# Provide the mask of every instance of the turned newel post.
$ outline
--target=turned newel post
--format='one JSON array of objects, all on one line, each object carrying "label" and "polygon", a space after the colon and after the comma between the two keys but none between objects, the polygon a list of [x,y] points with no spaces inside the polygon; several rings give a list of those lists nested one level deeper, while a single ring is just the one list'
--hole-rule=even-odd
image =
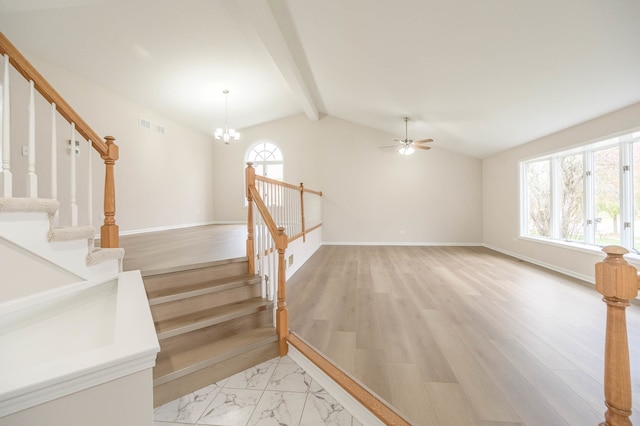
[{"label": "turned newel post", "polygon": [[255,187],[255,170],[252,162],[248,162],[245,172],[246,182],[246,195],[248,204],[247,221],[246,255],[248,259],[248,271],[251,275],[255,273],[254,232],[253,209],[253,201],[251,193],[249,189],[251,186]]},{"label": "turned newel post", "polygon": [[630,365],[625,310],[629,303],[629,299],[636,298],[638,291],[637,269],[628,264],[622,256],[629,252],[620,246],[608,246],[602,249],[608,256],[602,261],[595,265],[596,290],[603,295],[603,300],[607,306],[604,382],[606,412],[605,413],[605,422],[599,426],[612,426],[631,425],[629,418],[631,414],[632,404]]},{"label": "turned newel post", "polygon": [[286,341],[289,331],[288,311],[286,305],[286,272],[285,253],[288,242],[288,238],[284,232],[285,227],[278,227],[278,237],[276,243],[278,254],[278,283],[277,296],[278,298],[276,316],[276,331],[278,335],[279,345],[279,355],[284,356],[288,353],[288,347]]},{"label": "turned newel post", "polygon": [[104,137],[108,148],[106,153],[101,156],[105,163],[105,176],[104,199],[104,223],[101,229],[101,248],[114,248],[119,247],[119,229],[116,224],[115,215],[116,208],[115,193],[114,166],[119,157],[119,147],[114,143],[115,138],[111,136]]}]

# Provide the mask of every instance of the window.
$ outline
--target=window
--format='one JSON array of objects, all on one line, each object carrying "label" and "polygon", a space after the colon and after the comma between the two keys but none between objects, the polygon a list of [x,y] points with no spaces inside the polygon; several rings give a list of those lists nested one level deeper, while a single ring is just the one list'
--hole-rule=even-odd
[{"label": "window", "polygon": [[282,153],[279,147],[272,142],[268,141],[259,141],[253,145],[248,151],[245,157],[245,164],[252,161],[256,174],[264,176],[281,181],[283,180],[283,170],[284,162]]},{"label": "window", "polygon": [[621,245],[640,254],[640,130],[627,134],[577,148],[521,162],[521,235],[530,237],[603,246],[613,244]]},{"label": "window", "polygon": [[[245,157],[245,163],[252,162],[256,174],[280,181],[284,181],[284,161],[282,153],[279,147],[271,141],[259,141],[250,147]],[[281,194],[273,186],[273,184],[258,184],[257,189],[265,203],[269,206],[278,206],[282,204]],[[249,205],[245,196],[245,206]]]}]

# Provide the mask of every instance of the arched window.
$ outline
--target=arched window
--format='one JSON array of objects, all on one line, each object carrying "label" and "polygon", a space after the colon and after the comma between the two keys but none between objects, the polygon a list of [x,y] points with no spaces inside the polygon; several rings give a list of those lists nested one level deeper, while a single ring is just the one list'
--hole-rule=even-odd
[{"label": "arched window", "polygon": [[256,174],[268,177],[276,180],[283,181],[283,177],[284,161],[282,153],[279,147],[273,142],[266,140],[262,140],[252,145],[245,156],[245,163],[252,162]]}]

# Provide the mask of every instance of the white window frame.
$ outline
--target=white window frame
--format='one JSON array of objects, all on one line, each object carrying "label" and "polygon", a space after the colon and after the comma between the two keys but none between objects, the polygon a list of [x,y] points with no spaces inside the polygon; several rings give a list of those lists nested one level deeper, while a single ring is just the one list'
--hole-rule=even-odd
[{"label": "white window frame", "polygon": [[[260,139],[251,144],[247,149],[243,157],[243,168],[246,168],[249,161],[253,162],[254,169],[257,163],[249,159],[249,155],[260,145],[268,143],[276,147],[280,154],[282,160],[272,161],[265,161],[258,163],[263,166],[263,170],[268,170],[264,166],[269,164],[274,165],[278,164],[282,165],[282,176],[281,181],[285,182],[284,178],[285,174],[285,158],[284,153],[281,147],[276,143],[272,140],[268,139]],[[243,191],[244,205],[246,208],[248,205],[248,201],[246,197],[246,173],[243,173],[243,179],[245,191]],[[271,178],[273,177],[267,176],[265,176]]]},{"label": "white window frame", "polygon": [[[594,161],[594,152],[615,146],[619,146],[620,164],[620,240],[619,244],[634,253],[640,254],[640,247],[634,247],[634,206],[633,169],[633,143],[640,143],[639,127],[577,147],[520,161],[520,238],[532,239],[570,245],[600,247],[595,242],[595,222]],[[563,240],[560,236],[561,232],[560,225],[561,221],[560,198],[560,160],[566,156],[579,154],[583,154],[583,170],[584,174],[583,187],[584,241],[580,242]],[[550,202],[551,214],[551,237],[532,236],[528,234],[529,230],[529,214],[527,178],[527,164],[544,160],[550,160],[551,198]]]}]

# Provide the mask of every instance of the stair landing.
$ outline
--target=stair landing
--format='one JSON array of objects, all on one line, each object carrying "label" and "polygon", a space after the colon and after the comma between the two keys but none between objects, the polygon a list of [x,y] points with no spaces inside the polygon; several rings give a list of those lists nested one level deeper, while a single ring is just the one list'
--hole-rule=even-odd
[{"label": "stair landing", "polygon": [[124,248],[126,253],[123,268],[127,270],[156,271],[166,269],[177,268],[183,265],[203,263],[246,256],[246,248],[247,226],[243,224],[231,224],[229,225],[207,225],[120,236],[120,246]]}]

